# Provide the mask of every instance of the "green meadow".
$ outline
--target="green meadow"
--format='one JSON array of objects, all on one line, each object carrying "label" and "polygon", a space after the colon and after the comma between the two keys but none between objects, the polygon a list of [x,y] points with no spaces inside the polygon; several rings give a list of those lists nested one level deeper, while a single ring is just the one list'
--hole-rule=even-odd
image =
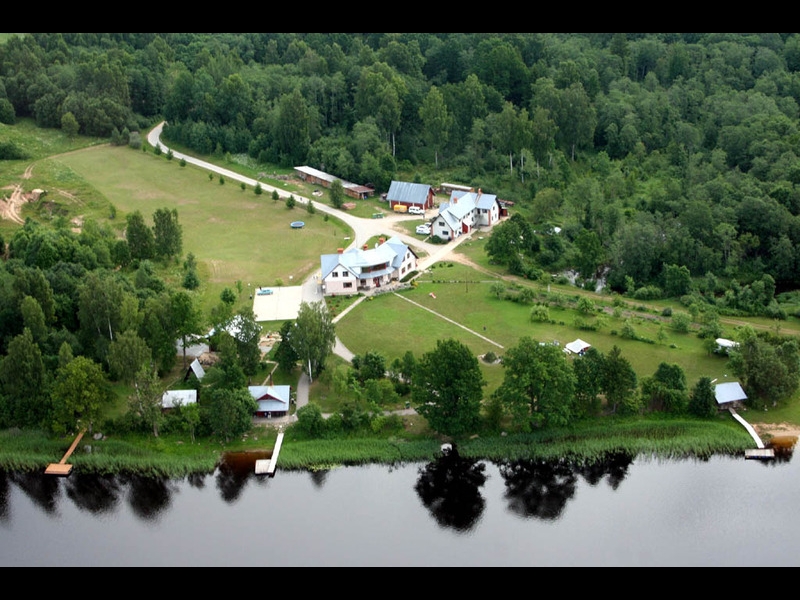
[{"label": "green meadow", "polygon": [[[336,251],[350,232],[340,221],[317,212],[310,215],[302,205],[289,210],[283,200],[274,201],[269,193],[256,195],[252,187],[241,188],[238,182],[228,181],[221,185],[217,177],[209,179],[207,171],[190,165],[180,166],[178,161],[124,147],[103,146],[59,156],[50,160],[66,169],[81,176],[116,208],[118,221],[123,224],[125,215],[138,209],[152,225],[152,214],[160,207],[177,209],[183,230],[184,254],[193,252],[200,264],[202,307],[207,310],[216,303],[223,288],[236,288],[236,281],[241,282],[245,295],[249,287],[298,284],[319,268],[319,255]],[[289,223],[300,220],[306,224],[302,229],[292,229]],[[243,304],[250,304],[243,294]],[[178,267],[175,277],[181,276]]]},{"label": "green meadow", "polygon": [[[564,307],[550,306],[550,322],[531,322],[531,305],[500,299],[492,291],[493,281],[483,273],[460,264],[443,262],[419,278],[417,287],[394,294],[385,294],[363,302],[337,324],[337,334],[344,344],[357,355],[371,350],[383,353],[389,363],[411,349],[417,356],[434,349],[438,339],[454,338],[465,344],[479,356],[491,351],[499,356],[526,336],[543,343],[557,343],[563,346],[579,337],[605,353],[617,345],[640,377],[652,375],[661,362],[678,364],[683,368],[690,386],[703,376],[721,379],[728,375],[726,358],[706,352],[702,340],[693,333],[678,333],[669,328],[669,319],[660,319],[651,313],[624,311],[618,316],[599,311],[589,317],[582,315],[569,301],[571,297],[562,292],[566,300]],[[502,367],[481,362],[487,383],[486,394],[502,382]],[[655,343],[620,337],[620,332],[626,319],[630,319],[638,338],[652,339]],[[547,286],[528,282],[523,284],[537,291],[541,302],[546,302]],[[598,328],[594,331],[581,329],[575,325],[577,318]],[[612,303],[598,296],[597,305],[601,310],[601,302]],[[660,327],[666,336],[657,342]]]}]

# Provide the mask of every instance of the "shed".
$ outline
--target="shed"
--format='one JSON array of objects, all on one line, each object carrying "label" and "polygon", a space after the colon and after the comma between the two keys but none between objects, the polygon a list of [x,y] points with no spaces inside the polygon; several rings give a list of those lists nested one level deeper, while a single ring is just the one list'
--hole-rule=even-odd
[{"label": "shed", "polygon": [[258,408],[254,416],[263,417],[273,417],[286,416],[289,410],[291,387],[288,385],[279,385],[275,386],[249,386],[248,391],[257,403]]},{"label": "shed", "polygon": [[347,195],[357,199],[364,199],[374,194],[374,189],[369,186],[359,185],[343,180],[340,178],[308,166],[297,166],[294,170],[300,178],[307,182],[325,187],[330,188],[333,181],[338,179],[342,184],[344,192]]},{"label": "shed", "polygon": [[393,209],[396,205],[400,205],[408,207],[416,206],[425,210],[433,208],[435,194],[432,187],[426,184],[396,181],[392,181],[389,189],[387,193],[387,199]]},{"label": "shed", "polygon": [[580,355],[582,356],[587,349],[591,347],[591,345],[581,339],[577,339],[565,345],[565,349],[574,354]]},{"label": "shed", "polygon": [[169,410],[181,406],[185,406],[191,404],[196,404],[197,400],[197,390],[166,390],[162,396],[162,410]]},{"label": "shed", "polygon": [[204,369],[198,359],[196,358],[190,365],[184,377],[184,381],[188,380],[193,373],[198,380],[202,380],[205,375]]},{"label": "shed", "polygon": [[715,396],[717,404],[721,408],[738,405],[747,399],[747,397],[739,382],[728,382],[724,383],[718,384],[715,387]]}]

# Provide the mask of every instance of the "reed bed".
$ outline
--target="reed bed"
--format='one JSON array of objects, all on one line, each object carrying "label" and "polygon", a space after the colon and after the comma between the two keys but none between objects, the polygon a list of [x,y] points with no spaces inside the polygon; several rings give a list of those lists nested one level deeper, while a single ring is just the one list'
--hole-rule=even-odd
[{"label": "reed bed", "polygon": [[[200,446],[187,446],[178,451],[164,451],[163,444],[153,447],[132,441],[114,440],[99,441],[83,441],[67,461],[83,473],[108,474],[131,472],[147,476],[166,477],[180,477],[194,473],[212,472],[219,460],[219,452],[209,450]],[[44,432],[8,430],[0,432],[0,470],[26,472],[46,469],[48,464],[60,462],[72,441],[61,438],[50,438]]]},{"label": "reed bed", "polygon": [[338,440],[297,440],[283,441],[278,462],[279,468],[292,470],[303,469],[316,469],[339,465],[394,464],[432,460],[437,456],[440,450],[440,443],[434,440],[376,439],[342,439]]},{"label": "reed bed", "polygon": [[736,454],[754,446],[753,440],[740,426],[734,427],[726,423],[713,423],[689,420],[671,420],[667,421],[637,421],[618,423],[612,427],[595,425],[580,426],[567,430],[552,430],[523,434],[466,440],[458,445],[459,453],[463,456],[493,460],[560,459],[567,458],[574,461],[597,461],[610,454],[622,452],[632,456],[652,456],[667,459],[673,458],[706,457],[716,454]]},{"label": "reed bed", "polygon": [[[668,459],[740,454],[754,446],[753,440],[739,424],[723,421],[704,421],[689,419],[620,419],[610,423],[585,423],[566,429],[554,429],[521,434],[479,436],[454,441],[461,456],[498,462],[520,460],[564,460],[581,463],[592,463],[612,454],[623,453],[633,457],[649,457]],[[157,441],[133,439],[82,443],[68,461],[80,472],[99,474],[134,472],[140,475],[177,478],[192,474],[213,472],[220,463],[221,451],[207,444],[184,444],[161,439]],[[319,470],[341,465],[398,464],[436,460],[441,454],[441,439],[375,438],[305,439],[292,436],[290,431],[281,449],[278,468],[290,470]],[[27,471],[43,469],[50,463],[60,461],[69,444],[63,439],[54,439],[34,432],[0,431],[0,471]]]}]

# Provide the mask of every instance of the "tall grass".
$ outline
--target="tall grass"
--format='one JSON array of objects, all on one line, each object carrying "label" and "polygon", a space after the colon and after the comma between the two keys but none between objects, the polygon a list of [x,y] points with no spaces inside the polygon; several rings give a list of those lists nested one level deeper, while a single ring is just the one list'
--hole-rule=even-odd
[{"label": "tall grass", "polygon": [[547,459],[569,458],[575,460],[593,461],[601,459],[611,453],[621,452],[634,456],[652,456],[668,459],[692,457],[706,457],[716,454],[735,454],[754,447],[754,441],[739,424],[716,421],[703,421],[691,419],[676,419],[640,420],[632,419],[627,421],[617,421],[611,425],[604,423],[585,423],[568,430],[555,429],[523,434],[472,439],[459,443],[458,447],[460,455],[492,460]]},{"label": "tall grass", "polygon": [[307,469],[324,468],[339,465],[397,464],[430,460],[436,457],[441,445],[433,439],[411,440],[393,438],[391,439],[348,439],[326,440],[303,440],[283,441],[277,465],[282,469]]}]

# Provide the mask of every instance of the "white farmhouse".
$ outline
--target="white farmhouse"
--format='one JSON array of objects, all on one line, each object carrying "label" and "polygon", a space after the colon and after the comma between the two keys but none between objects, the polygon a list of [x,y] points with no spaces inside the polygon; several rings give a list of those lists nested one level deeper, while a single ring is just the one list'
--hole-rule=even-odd
[{"label": "white farmhouse", "polygon": [[341,250],[334,254],[321,255],[321,272],[324,295],[350,295],[375,289],[400,280],[417,268],[418,255],[397,237],[393,237],[381,242],[376,248],[370,249],[365,245],[362,249]]},{"label": "white farmhouse", "polygon": [[452,240],[471,231],[477,227],[493,225],[499,221],[501,212],[501,206],[495,194],[483,194],[480,189],[476,192],[466,192],[458,190],[452,192],[449,202],[442,203],[439,208],[439,214],[433,221],[432,234],[444,240]]}]

